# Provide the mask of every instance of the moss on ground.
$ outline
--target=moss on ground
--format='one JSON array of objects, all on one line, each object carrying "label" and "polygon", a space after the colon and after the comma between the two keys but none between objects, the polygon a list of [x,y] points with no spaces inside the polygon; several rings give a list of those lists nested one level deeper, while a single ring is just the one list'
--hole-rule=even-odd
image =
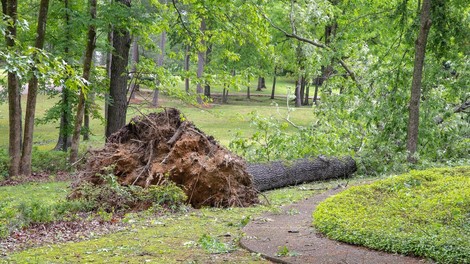
[{"label": "moss on ground", "polygon": [[421,171],[415,171],[375,182],[369,185],[353,187],[322,202],[313,214],[315,227],[330,238],[350,243],[387,251],[430,258],[443,263],[470,263],[470,166],[464,167],[432,169]]}]

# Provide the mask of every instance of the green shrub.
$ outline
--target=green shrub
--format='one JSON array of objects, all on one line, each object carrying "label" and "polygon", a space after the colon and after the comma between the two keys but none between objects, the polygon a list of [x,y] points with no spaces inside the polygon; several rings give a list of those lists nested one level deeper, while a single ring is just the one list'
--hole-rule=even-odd
[{"label": "green shrub", "polygon": [[185,202],[187,198],[183,190],[170,181],[166,181],[164,185],[156,186],[151,186],[145,189],[138,186],[124,186],[120,185],[116,177],[113,173],[113,165],[104,169],[104,174],[100,175],[103,179],[104,183],[100,185],[95,185],[85,182],[76,188],[75,192],[79,193],[79,200],[86,205],[89,210],[112,212],[125,212],[133,208],[144,209],[154,206],[160,206],[164,205],[171,209],[176,209]]},{"label": "green shrub", "polygon": [[425,257],[444,263],[470,263],[470,166],[462,167],[434,169],[422,171],[415,171],[405,174],[378,181],[369,185],[353,187],[322,202],[313,214],[315,227],[330,238],[381,250]]}]

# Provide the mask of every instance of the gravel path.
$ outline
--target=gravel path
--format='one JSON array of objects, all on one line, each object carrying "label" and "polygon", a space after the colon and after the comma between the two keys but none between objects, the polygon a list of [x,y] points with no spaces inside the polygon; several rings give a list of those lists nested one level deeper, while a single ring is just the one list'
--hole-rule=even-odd
[{"label": "gravel path", "polygon": [[[282,208],[282,213],[268,213],[256,219],[243,228],[245,235],[240,241],[241,246],[252,252],[260,253],[264,257],[274,262],[281,263],[343,263],[380,264],[384,263],[397,264],[405,264],[432,263],[426,260],[394,254],[391,254],[351,245],[331,240],[321,235],[311,226],[312,220],[312,213],[315,209],[317,204],[328,197],[337,193],[345,189],[342,188],[334,190],[334,189],[299,202]],[[283,248],[286,256],[277,256]]]}]

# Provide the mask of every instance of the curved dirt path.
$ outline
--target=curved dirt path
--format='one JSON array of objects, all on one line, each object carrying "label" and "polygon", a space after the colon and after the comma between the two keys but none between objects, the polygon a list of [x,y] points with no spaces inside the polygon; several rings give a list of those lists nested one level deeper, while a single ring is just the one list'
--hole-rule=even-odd
[{"label": "curved dirt path", "polygon": [[[311,215],[317,204],[328,197],[337,193],[344,189],[333,189],[291,205],[283,207],[281,213],[268,213],[250,222],[243,230],[245,235],[240,241],[241,246],[250,251],[258,253],[269,260],[280,263],[324,263],[329,264],[346,263],[351,264],[355,263],[359,264],[415,264],[432,263],[426,260],[395,254],[391,254],[351,245],[331,240],[321,235],[311,226],[312,220]],[[277,255],[281,247],[288,250],[287,256],[279,257]]]}]

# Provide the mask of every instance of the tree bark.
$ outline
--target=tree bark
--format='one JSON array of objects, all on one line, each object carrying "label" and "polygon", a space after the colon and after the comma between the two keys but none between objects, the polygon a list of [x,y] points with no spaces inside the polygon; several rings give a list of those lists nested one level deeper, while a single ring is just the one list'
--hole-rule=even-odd
[{"label": "tree bark", "polygon": [[305,77],[303,74],[300,80],[300,100],[302,105],[304,101],[305,92],[305,88],[306,84],[305,81]]},{"label": "tree bark", "polygon": [[[31,175],[32,150],[33,144],[34,123],[36,106],[38,87],[38,79],[34,73],[32,77],[29,81],[28,88],[27,103],[25,116],[25,120],[23,144],[20,170],[20,174],[28,176]],[[49,0],[41,0],[39,9],[37,31],[36,33],[35,48],[39,49],[43,49],[44,45],[46,29],[47,17],[48,10],[49,4]],[[35,57],[35,63],[39,63]]]},{"label": "tree bark", "polygon": [[[9,154],[10,158],[9,169],[9,177],[17,176],[20,172],[21,148],[21,96],[17,77],[15,72],[8,72],[7,77],[8,102],[9,106]],[[17,0],[11,0],[6,2],[5,6],[5,14],[10,17],[13,23],[8,23],[6,30],[6,47],[13,50],[15,46],[15,41],[17,34]]]},{"label": "tree bark", "polygon": [[[161,33],[159,46],[161,54],[159,56],[157,62],[157,66],[159,67],[163,67],[164,61],[165,50],[166,42],[166,32],[164,29]],[[154,92],[152,103],[153,106],[156,107],[158,106],[159,93],[160,89],[161,82],[158,78],[157,82],[157,86],[155,91]],[[189,87],[189,82],[188,85]]]},{"label": "tree bark", "polygon": [[415,155],[417,150],[419,126],[419,106],[421,93],[422,79],[427,40],[431,25],[431,0],[423,0],[420,18],[420,27],[419,34],[415,43],[415,52],[414,69],[411,90],[411,95],[409,107],[409,115],[407,135],[407,139],[408,161],[413,163],[417,162]]},{"label": "tree bark", "polygon": [[276,86],[277,74],[276,76],[277,72],[277,66],[275,66],[274,71],[273,78],[273,82],[271,96],[270,98],[273,99],[275,98],[275,90]]},{"label": "tree bark", "polygon": [[247,80],[248,78],[247,82],[248,80],[247,91],[247,99],[250,100],[251,98],[250,83],[250,75],[248,75]]},{"label": "tree bark", "polygon": [[[189,70],[190,60],[190,55],[189,50],[190,52],[190,46],[188,45],[186,45],[185,53],[184,68],[185,74],[188,74]],[[190,85],[189,77],[185,77],[185,89],[186,93],[189,93]]]},{"label": "tree bark", "polygon": [[306,81],[308,80],[304,80],[304,84],[306,88],[305,89],[305,93],[304,100],[303,104],[305,105],[309,105],[309,98],[310,90],[310,86],[309,82]]},{"label": "tree bark", "polygon": [[[72,119],[71,110],[71,99],[72,95],[70,91],[67,86],[63,85],[62,88],[61,116],[60,120],[60,124],[58,141],[54,149],[57,150],[67,151],[71,144],[71,125]],[[67,41],[71,39],[70,25],[69,2],[68,0],[64,0],[65,24],[65,38]],[[64,55],[68,60],[69,52],[69,45],[65,45],[64,51]]]},{"label": "tree bark", "polygon": [[301,105],[301,101],[300,92],[302,79],[300,76],[299,78],[296,82],[295,95],[295,107],[300,107]]},{"label": "tree bark", "polygon": [[136,91],[138,91],[139,87],[138,81],[137,79],[138,75],[137,70],[137,65],[139,62],[139,48],[137,40],[138,39],[135,35],[132,39],[132,47],[131,51],[132,55],[131,57],[132,61],[132,70],[131,77],[132,75],[131,82],[130,95],[130,99],[135,99],[136,95]]},{"label": "tree bark", "polygon": [[251,164],[247,164],[247,172],[252,175],[255,188],[259,191],[263,191],[315,181],[342,178],[350,178],[357,169],[355,161],[351,157],[339,158],[329,158],[321,156],[320,157],[308,159],[309,158],[296,160],[291,163],[287,163],[282,161],[277,161],[269,163]]},{"label": "tree bark", "polygon": [[203,90],[201,78],[202,78],[204,70],[205,50],[204,52],[205,44],[204,35],[206,28],[205,18],[201,18],[200,30],[203,35],[201,36],[200,45],[198,52],[198,63],[197,76],[198,80],[197,87],[197,102],[200,104],[204,103],[203,102],[201,94],[203,94]]},{"label": "tree bark", "polygon": [[[78,105],[73,134],[71,147],[70,158],[70,163],[75,163],[77,159],[78,154],[78,150],[80,138],[80,133],[84,115],[85,109],[85,94],[82,88],[80,92]],[[83,72],[82,77],[89,82],[92,63],[94,48],[95,50],[96,33],[96,29],[93,22],[89,25],[87,37],[87,45],[85,53],[83,68]],[[89,0],[89,10],[90,16],[92,21],[96,20],[96,14],[97,0]]]},{"label": "tree bark", "polygon": [[[126,124],[127,102],[127,85],[128,77],[126,73],[126,68],[128,64],[129,58],[130,43],[131,41],[129,30],[122,28],[117,28],[115,27],[113,31],[113,44],[114,52],[112,56],[111,67],[110,92],[110,99],[111,101],[108,107],[106,131],[106,137],[108,137]],[[130,8],[131,0],[115,0]]]},{"label": "tree bark", "polygon": [[257,91],[262,91],[263,88],[266,88],[265,82],[265,78],[260,76],[259,78],[258,76],[258,82]]},{"label": "tree bark", "polygon": [[[212,50],[212,44],[210,44],[209,46],[208,44],[207,50],[205,56],[205,65],[208,65],[210,62],[210,58]],[[206,80],[204,88],[204,94],[206,97],[210,97],[211,95],[211,89],[210,85]]]}]

